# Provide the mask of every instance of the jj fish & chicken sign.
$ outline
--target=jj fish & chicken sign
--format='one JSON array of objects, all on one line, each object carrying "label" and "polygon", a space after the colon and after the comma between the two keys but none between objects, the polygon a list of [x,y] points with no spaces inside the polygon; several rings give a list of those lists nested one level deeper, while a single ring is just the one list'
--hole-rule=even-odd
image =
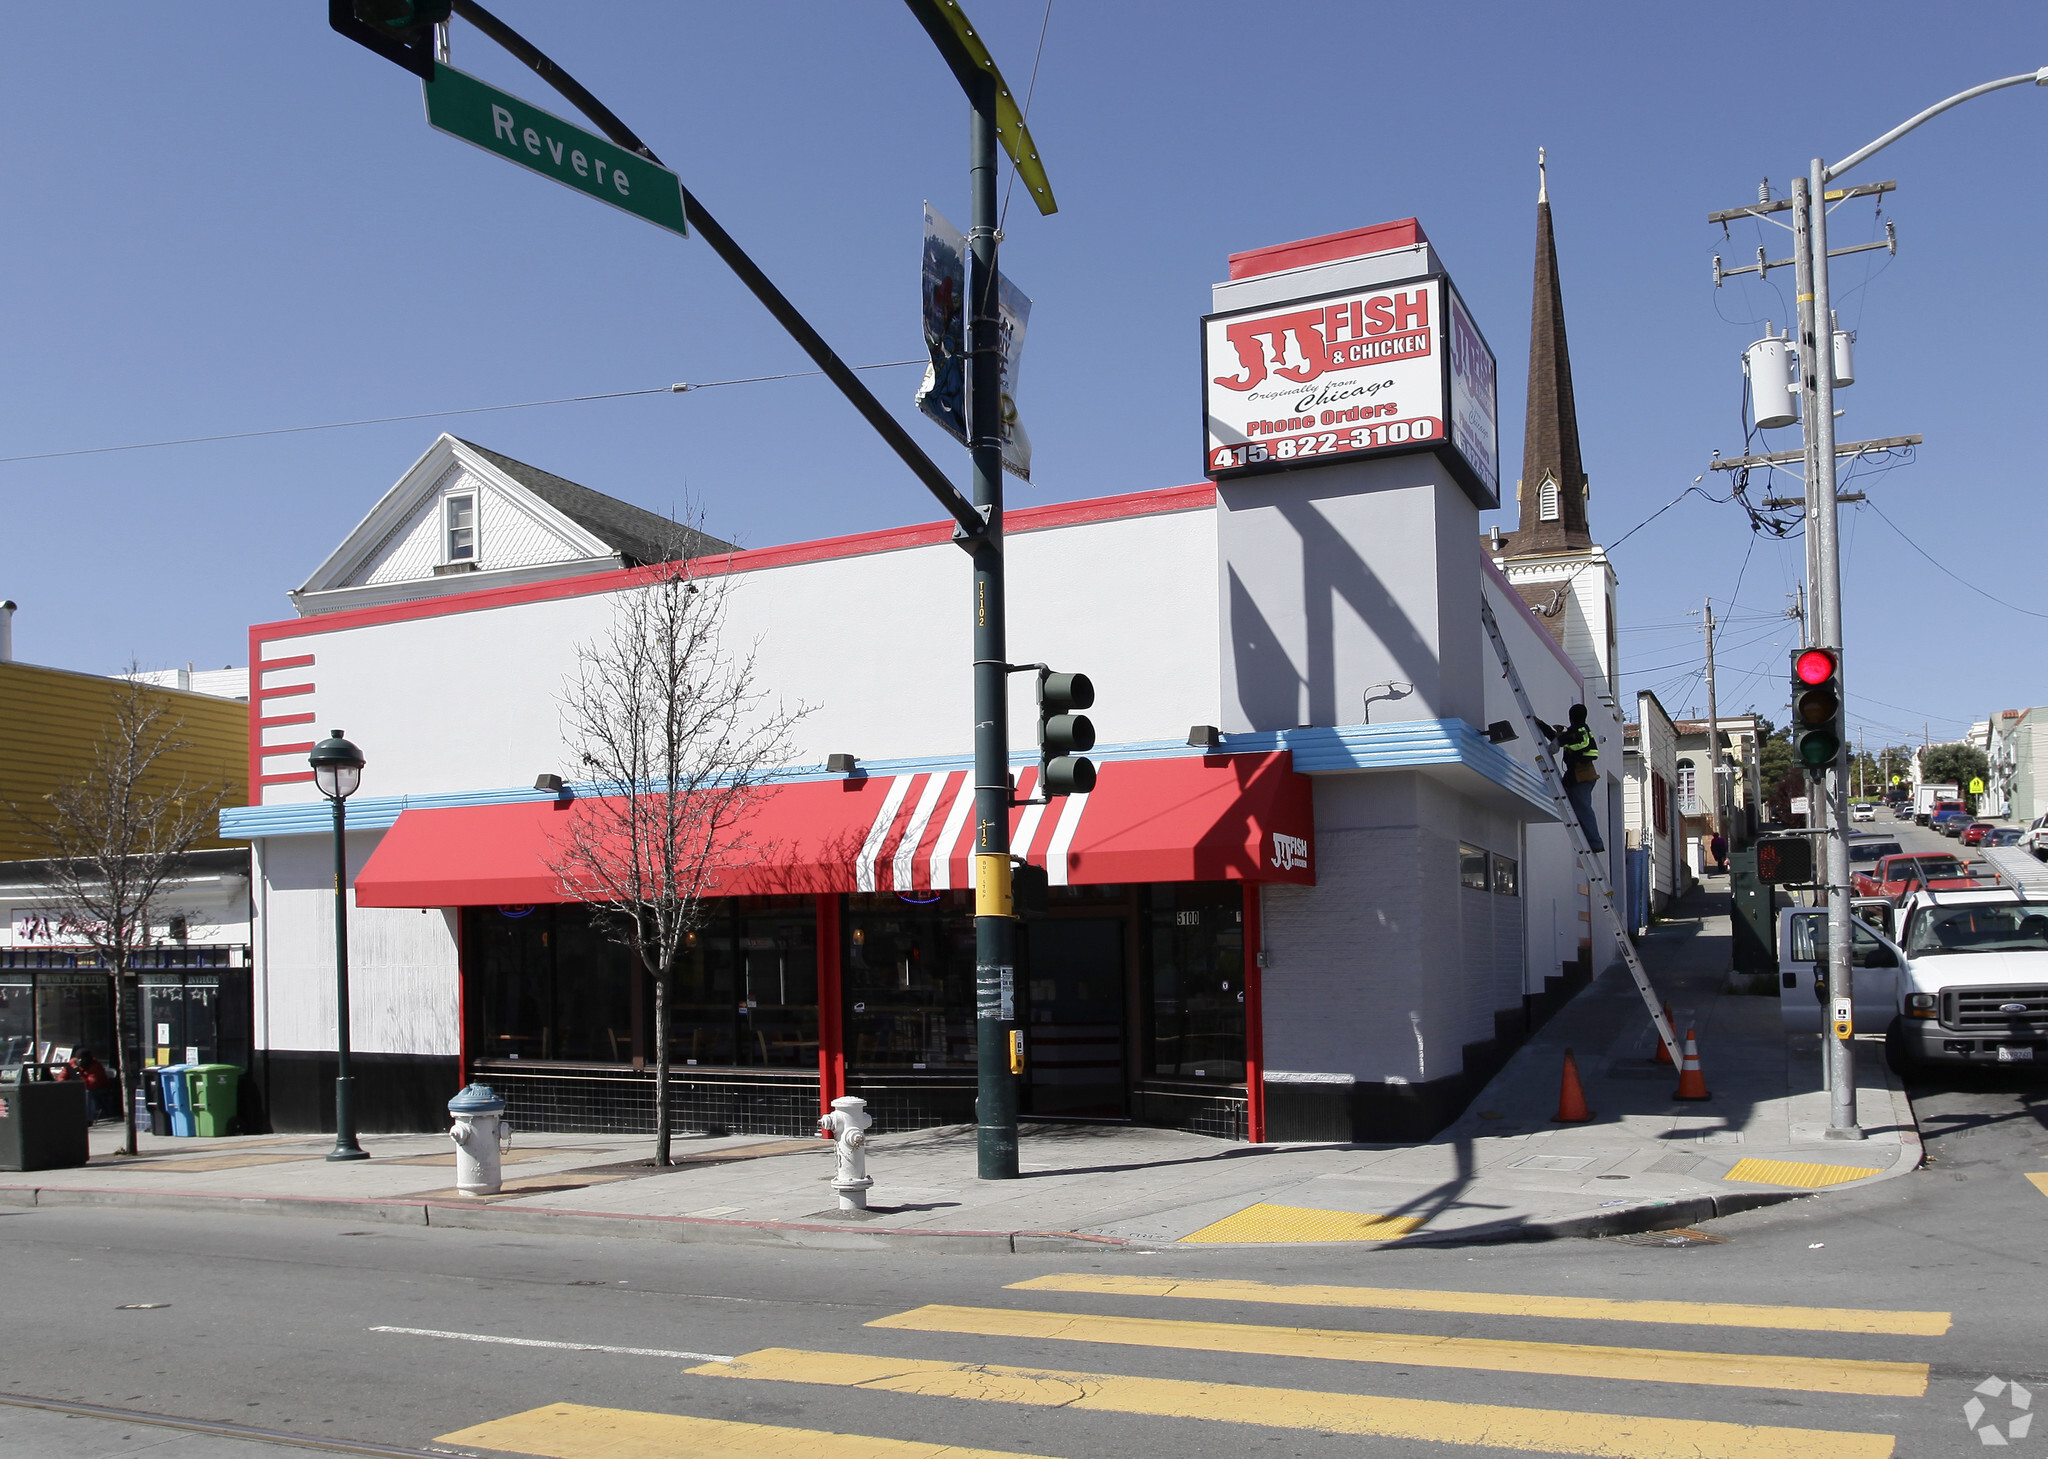
[{"label": "jj fish & chicken sign", "polygon": [[1203,367],[1206,386],[1206,470],[1213,478],[1419,450],[1438,450],[1484,506],[1498,504],[1498,478],[1494,358],[1447,279],[1435,275],[1206,317],[1203,322]]}]

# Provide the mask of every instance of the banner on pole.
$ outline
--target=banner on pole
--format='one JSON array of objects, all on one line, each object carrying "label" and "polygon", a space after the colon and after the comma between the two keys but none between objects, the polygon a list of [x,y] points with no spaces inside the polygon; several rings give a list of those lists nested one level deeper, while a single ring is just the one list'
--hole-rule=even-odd
[{"label": "banner on pole", "polygon": [[[964,445],[968,444],[965,415],[965,325],[967,240],[927,202],[925,207],[922,267],[922,318],[930,364],[914,399],[919,410]],[[1016,399],[1022,349],[1032,302],[998,271],[997,294],[1001,352],[1000,395],[1002,462],[1004,469],[1029,482],[1032,446],[1018,418]]]}]

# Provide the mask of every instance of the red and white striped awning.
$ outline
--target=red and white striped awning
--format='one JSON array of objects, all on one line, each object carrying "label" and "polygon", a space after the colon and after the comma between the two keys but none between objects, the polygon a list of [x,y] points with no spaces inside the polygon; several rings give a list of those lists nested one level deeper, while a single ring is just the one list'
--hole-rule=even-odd
[{"label": "red and white striped awning", "polygon": [[[1285,751],[1106,762],[1093,793],[1011,811],[1011,851],[1046,869],[1052,885],[1239,879],[1314,884],[1314,841],[1310,787]],[[714,896],[850,892],[927,892],[970,888],[974,830],[972,776],[967,770],[937,770],[780,784],[762,789],[746,817],[743,845],[715,875]],[[567,799],[455,808],[403,811],[356,879],[358,905],[391,907],[528,904],[568,900],[547,865],[551,845],[586,803]],[[1019,796],[1035,794],[1036,767],[1022,775]]]}]

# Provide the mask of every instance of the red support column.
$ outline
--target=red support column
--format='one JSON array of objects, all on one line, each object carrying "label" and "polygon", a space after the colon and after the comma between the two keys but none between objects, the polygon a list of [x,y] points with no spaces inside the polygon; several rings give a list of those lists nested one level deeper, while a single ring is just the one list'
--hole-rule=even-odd
[{"label": "red support column", "polygon": [[831,1101],[846,1094],[846,1076],[843,1027],[840,896],[836,893],[820,893],[815,897],[818,964],[820,1115],[830,1113]]},{"label": "red support column", "polygon": [[1263,1079],[1265,1065],[1263,1041],[1261,883],[1246,880],[1243,884],[1243,919],[1245,1019],[1245,1062],[1247,1113],[1247,1139],[1253,1143],[1264,1143],[1266,1139],[1266,1109]]}]

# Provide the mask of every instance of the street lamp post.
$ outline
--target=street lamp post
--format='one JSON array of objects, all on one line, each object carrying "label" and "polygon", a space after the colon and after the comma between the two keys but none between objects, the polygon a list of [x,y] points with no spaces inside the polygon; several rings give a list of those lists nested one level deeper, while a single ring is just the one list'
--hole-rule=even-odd
[{"label": "street lamp post", "polygon": [[[1827,239],[1828,184],[1927,121],[1961,103],[1996,90],[2029,82],[2048,87],[2048,67],[1968,89],[1928,108],[1831,167],[1814,157],[1807,178],[1795,179],[1795,261],[1801,346],[1802,430],[1807,466],[1807,497],[1814,605],[1808,645],[1833,649],[1840,664],[1843,634],[1834,417],[1833,323],[1830,296]],[[1831,999],[1854,1007],[1848,847],[1848,745],[1845,735],[1824,778],[1816,775],[1815,791],[1825,790],[1825,879],[1828,908],[1828,985]],[[1831,1097],[1830,1139],[1862,1139],[1856,1111],[1856,1084],[1852,1044],[1838,1036],[1827,1041]]]},{"label": "street lamp post", "polygon": [[357,1142],[353,1111],[350,1039],[350,1004],[346,885],[345,800],[358,789],[365,760],[360,750],[337,729],[312,748],[309,759],[319,791],[332,806],[334,862],[334,899],[337,1019],[336,1142],[327,1159],[333,1162],[369,1159]]}]

